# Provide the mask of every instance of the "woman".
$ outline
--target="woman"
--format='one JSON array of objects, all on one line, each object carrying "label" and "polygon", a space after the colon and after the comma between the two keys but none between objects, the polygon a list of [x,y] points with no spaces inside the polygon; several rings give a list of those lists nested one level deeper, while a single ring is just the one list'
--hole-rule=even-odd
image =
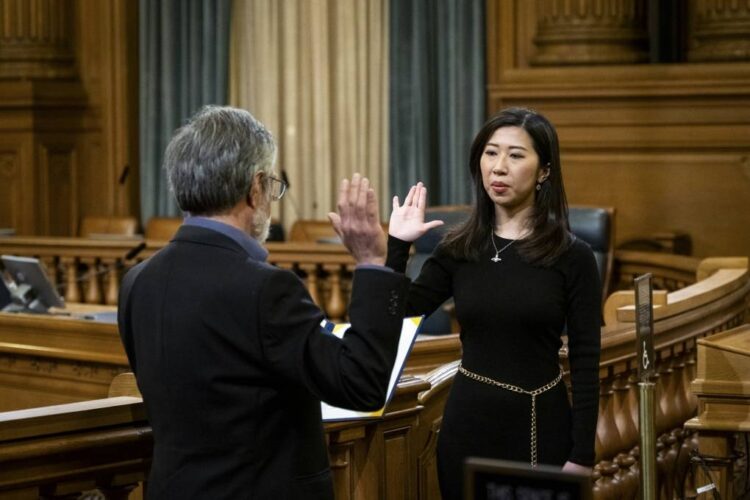
[{"label": "woman", "polygon": [[[527,109],[509,108],[487,121],[472,144],[469,167],[475,187],[475,203],[469,220],[446,236],[410,287],[407,314],[429,314],[451,296],[461,328],[463,357],[445,408],[438,444],[438,471],[443,500],[462,498],[463,459],[472,456],[557,465],[570,472],[589,472],[593,462],[598,403],[598,370],[600,347],[600,284],[595,259],[589,246],[570,233],[556,131],[545,117]],[[411,188],[402,206],[394,196],[390,228],[388,266],[403,273],[411,242],[439,223],[424,223],[426,191],[421,183]],[[561,378],[558,356],[563,332],[567,334],[572,387],[572,406]]]}]

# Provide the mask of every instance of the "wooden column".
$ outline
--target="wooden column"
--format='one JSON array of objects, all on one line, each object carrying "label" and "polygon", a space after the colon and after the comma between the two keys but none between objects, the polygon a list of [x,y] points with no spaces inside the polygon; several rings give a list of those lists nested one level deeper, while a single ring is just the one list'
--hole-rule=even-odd
[{"label": "wooden column", "polygon": [[81,215],[137,214],[137,125],[137,2],[122,0],[0,0],[0,227],[14,228],[19,235],[74,236]]},{"label": "wooden column", "polygon": [[692,12],[692,22],[689,26],[690,31],[688,35],[689,42],[688,59],[692,61],[750,61],[750,4],[746,2],[733,0],[695,0],[691,2]]},{"label": "wooden column", "polygon": [[644,62],[648,60],[648,44],[645,0],[539,0],[537,31],[534,40],[537,50],[531,61],[532,65],[581,65],[604,64],[630,64]]},{"label": "wooden column", "polygon": [[82,87],[77,79],[73,50],[73,9],[71,0],[0,0],[0,162],[3,180],[0,190],[0,226],[13,227],[19,234],[68,234],[74,230],[78,214],[76,208],[76,179],[79,170],[76,135],[85,98]]}]

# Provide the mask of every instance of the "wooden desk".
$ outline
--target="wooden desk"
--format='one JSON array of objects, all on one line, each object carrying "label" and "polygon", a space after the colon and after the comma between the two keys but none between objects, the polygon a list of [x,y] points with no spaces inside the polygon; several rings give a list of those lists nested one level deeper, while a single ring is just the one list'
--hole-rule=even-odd
[{"label": "wooden desk", "polygon": [[[127,358],[120,339],[116,324],[78,319],[72,316],[5,313],[0,314],[0,411],[7,411],[103,398],[107,396],[109,385],[117,374],[130,371]],[[404,369],[404,375],[422,374],[460,357],[460,341],[457,334],[443,336],[419,336]],[[53,309],[55,313],[77,314],[117,310],[114,306],[87,304],[68,304],[64,311]]]},{"label": "wooden desk", "polygon": [[[697,376],[691,385],[691,389],[698,399],[698,415],[685,423],[686,428],[698,431],[698,451],[702,456],[715,458],[707,464],[722,498],[730,499],[735,498],[733,458],[736,434],[750,432],[750,324],[745,324],[739,327],[697,341]],[[709,482],[700,468],[697,472],[697,485],[703,485]]]},{"label": "wooden desk", "polygon": [[[67,403],[107,397],[109,385],[116,375],[129,370],[128,362],[115,324],[79,319],[70,316],[0,313],[0,412],[47,405]],[[70,305],[67,309],[71,312],[89,312],[115,309],[110,306]]]}]

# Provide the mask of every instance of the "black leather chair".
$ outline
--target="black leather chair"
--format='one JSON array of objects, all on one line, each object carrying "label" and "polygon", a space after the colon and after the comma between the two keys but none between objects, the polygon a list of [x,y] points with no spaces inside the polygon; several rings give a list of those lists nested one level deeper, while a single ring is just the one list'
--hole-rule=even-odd
[{"label": "black leather chair", "polygon": [[613,207],[569,206],[569,221],[572,233],[590,245],[593,250],[602,283],[602,305],[606,299],[610,288],[614,254],[614,220],[615,210]]},{"label": "black leather chair", "polygon": [[0,276],[0,309],[1,311],[4,307],[12,302],[11,295],[3,279]]},{"label": "black leather chair", "polygon": [[[571,206],[569,210],[569,221],[572,232],[592,247],[602,283],[602,305],[606,299],[609,291],[612,273],[614,250],[614,219],[615,209],[611,207]],[[469,217],[470,206],[453,206],[435,207],[427,210],[425,221],[440,219],[446,224],[430,231],[414,243],[414,251],[407,264],[406,275],[413,280],[418,276],[423,264],[432,253],[448,230],[463,222]],[[428,334],[446,334],[452,332],[451,315],[449,311],[452,302],[450,299],[425,320],[421,332]]]}]

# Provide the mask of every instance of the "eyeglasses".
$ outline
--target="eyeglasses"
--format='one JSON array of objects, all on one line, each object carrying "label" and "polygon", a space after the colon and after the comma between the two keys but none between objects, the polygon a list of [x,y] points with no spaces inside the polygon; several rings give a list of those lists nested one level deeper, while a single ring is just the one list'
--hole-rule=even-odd
[{"label": "eyeglasses", "polygon": [[287,183],[282,180],[270,175],[266,177],[269,179],[270,187],[270,193],[272,201],[277,201],[281,199],[284,195],[287,189]]}]

